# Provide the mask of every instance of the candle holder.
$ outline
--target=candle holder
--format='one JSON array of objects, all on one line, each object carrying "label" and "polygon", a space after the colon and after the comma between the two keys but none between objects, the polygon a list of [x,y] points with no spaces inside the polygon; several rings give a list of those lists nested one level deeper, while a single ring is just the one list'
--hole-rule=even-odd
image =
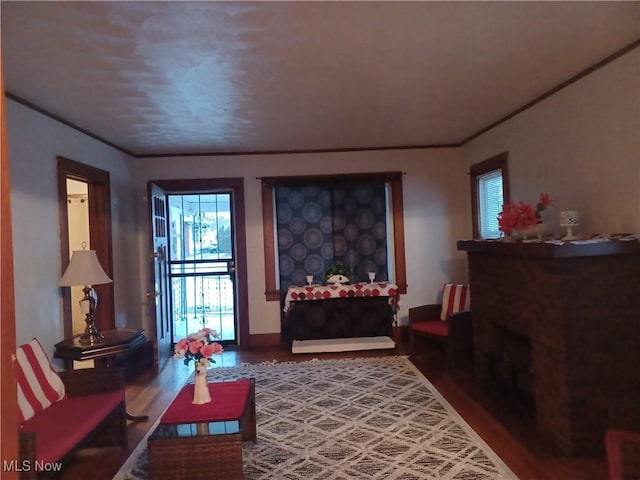
[{"label": "candle holder", "polygon": [[567,232],[563,240],[572,240],[576,238],[573,233],[573,227],[578,226],[579,215],[577,211],[560,211],[560,227],[567,227]]}]

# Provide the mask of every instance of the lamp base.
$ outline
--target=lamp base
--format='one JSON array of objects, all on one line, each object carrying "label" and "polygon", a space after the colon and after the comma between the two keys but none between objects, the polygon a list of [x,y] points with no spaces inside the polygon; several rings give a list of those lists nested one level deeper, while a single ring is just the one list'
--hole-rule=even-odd
[{"label": "lamp base", "polygon": [[85,320],[87,325],[84,333],[80,335],[80,343],[86,345],[92,345],[98,343],[104,339],[104,336],[100,333],[95,325],[93,317],[89,314],[87,314]]}]

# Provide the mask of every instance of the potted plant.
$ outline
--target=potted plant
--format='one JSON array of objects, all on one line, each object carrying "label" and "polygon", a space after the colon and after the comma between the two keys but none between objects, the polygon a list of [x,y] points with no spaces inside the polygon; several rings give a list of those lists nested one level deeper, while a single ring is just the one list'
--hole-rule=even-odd
[{"label": "potted plant", "polygon": [[327,283],[340,284],[348,283],[352,275],[351,269],[347,266],[343,264],[335,264],[327,269],[325,273],[325,278]]}]

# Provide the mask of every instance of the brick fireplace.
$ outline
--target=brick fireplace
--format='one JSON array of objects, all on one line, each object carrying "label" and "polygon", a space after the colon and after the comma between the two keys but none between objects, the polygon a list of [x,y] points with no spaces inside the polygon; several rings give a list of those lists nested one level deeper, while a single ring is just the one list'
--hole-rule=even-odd
[{"label": "brick fireplace", "polygon": [[570,456],[600,454],[604,451],[604,436],[609,420],[609,410],[619,398],[635,398],[640,406],[640,244],[636,241],[612,241],[588,244],[561,244],[484,241],[459,241],[458,249],[467,251],[474,327],[475,370],[477,381],[501,395],[512,396],[509,401],[534,418],[537,429],[547,435],[563,453]]}]

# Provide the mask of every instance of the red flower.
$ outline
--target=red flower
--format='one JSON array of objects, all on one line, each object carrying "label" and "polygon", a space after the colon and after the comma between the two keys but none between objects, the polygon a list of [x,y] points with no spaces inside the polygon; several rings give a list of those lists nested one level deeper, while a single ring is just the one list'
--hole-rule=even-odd
[{"label": "red flower", "polygon": [[190,352],[194,355],[196,355],[200,350],[203,347],[204,343],[200,341],[191,341],[189,344],[188,348]]},{"label": "red flower", "polygon": [[547,193],[541,193],[539,202],[537,206],[538,210],[543,210],[548,206],[554,204],[555,201],[551,199]]},{"label": "red flower", "polygon": [[529,204],[522,202],[510,202],[502,206],[503,210],[499,213],[497,218],[500,231],[509,234],[516,230],[523,229],[535,225],[541,221],[541,217],[540,212],[546,209],[546,207],[554,203],[546,193],[542,193],[535,209]]},{"label": "red flower", "polygon": [[204,328],[199,331],[189,335],[176,343],[174,349],[174,358],[183,359],[186,365],[192,360],[207,367],[211,362],[215,363],[211,357],[215,354],[219,354],[223,352],[223,346],[211,339],[220,337],[216,331],[208,328]]}]

